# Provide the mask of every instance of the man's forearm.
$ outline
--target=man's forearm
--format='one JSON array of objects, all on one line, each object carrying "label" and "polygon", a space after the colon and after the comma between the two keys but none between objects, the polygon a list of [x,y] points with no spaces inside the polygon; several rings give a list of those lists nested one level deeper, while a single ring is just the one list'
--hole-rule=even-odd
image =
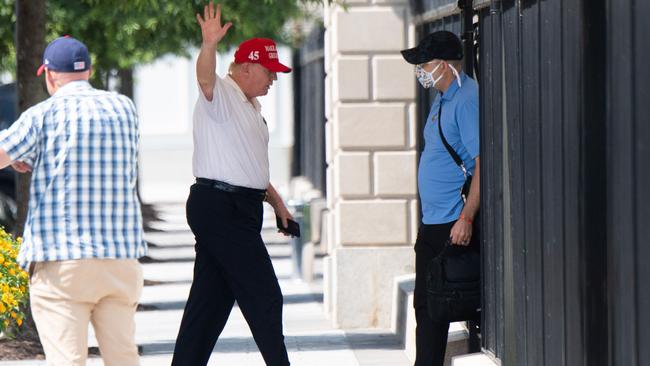
[{"label": "man's forearm", "polygon": [[472,177],[472,180],[468,197],[464,207],[462,211],[462,215],[468,218],[473,219],[478,211],[480,204],[480,160],[477,156],[476,163],[474,173]]},{"label": "man's forearm", "polygon": [[267,190],[267,196],[266,201],[273,207],[276,217],[282,220],[284,228],[289,224],[287,222],[288,219],[293,219],[293,217],[285,205],[283,199],[275,189],[272,184],[269,183]]},{"label": "man's forearm", "polygon": [[0,148],[0,169],[3,169],[11,164],[12,162],[11,158],[9,156],[6,151],[2,148]]},{"label": "man's forearm", "polygon": [[212,45],[203,43],[197,61],[196,67],[197,79],[202,91],[208,100],[212,100],[212,93],[216,79],[216,52],[217,44]]},{"label": "man's forearm", "polygon": [[284,206],[284,202],[279,194],[275,189],[272,184],[269,183],[269,185],[267,189],[267,202],[275,209],[277,209],[280,205]]}]

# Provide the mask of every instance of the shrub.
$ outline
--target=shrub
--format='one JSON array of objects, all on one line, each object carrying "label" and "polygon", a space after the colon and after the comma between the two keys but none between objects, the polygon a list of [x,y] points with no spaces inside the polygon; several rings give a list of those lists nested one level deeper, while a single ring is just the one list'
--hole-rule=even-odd
[{"label": "shrub", "polygon": [[22,239],[14,239],[12,235],[8,234],[4,229],[0,228],[0,331],[10,336],[16,333],[20,328],[25,317],[24,309],[28,306],[28,274],[18,266],[16,259]]}]

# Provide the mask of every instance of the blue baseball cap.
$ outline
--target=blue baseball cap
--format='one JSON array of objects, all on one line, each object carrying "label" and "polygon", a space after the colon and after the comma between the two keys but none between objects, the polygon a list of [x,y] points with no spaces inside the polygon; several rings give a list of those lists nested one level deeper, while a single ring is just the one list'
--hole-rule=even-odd
[{"label": "blue baseball cap", "polygon": [[37,72],[37,76],[41,75],[45,68],[53,71],[64,72],[81,72],[89,70],[91,63],[89,53],[87,48],[83,43],[76,39],[66,35],[66,36],[57,38],[46,47],[43,57],[43,63],[39,68]]}]

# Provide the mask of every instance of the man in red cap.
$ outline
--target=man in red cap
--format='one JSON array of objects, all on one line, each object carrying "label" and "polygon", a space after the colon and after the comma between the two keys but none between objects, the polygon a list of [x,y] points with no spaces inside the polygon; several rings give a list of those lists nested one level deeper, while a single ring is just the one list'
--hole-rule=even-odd
[{"label": "man in red cap", "polygon": [[237,50],[228,75],[221,79],[216,73],[216,50],[219,42],[226,34],[232,23],[222,25],[220,7],[211,3],[204,8],[204,16],[196,15],[201,28],[203,41],[196,68],[200,91],[193,115],[194,148],[193,167],[196,183],[192,185],[187,203],[187,219],[195,238],[196,255],[193,281],[176,342],[172,365],[206,365],[236,301],[250,327],[256,342],[267,365],[280,366],[289,365],[282,327],[283,297],[268,253],[261,236],[263,201],[269,202],[284,225],[292,218],[279,195],[269,181],[268,141],[269,135],[257,97],[266,95],[278,72],[288,73],[292,70],[279,62],[276,44],[270,39],[255,38],[243,42]]}]

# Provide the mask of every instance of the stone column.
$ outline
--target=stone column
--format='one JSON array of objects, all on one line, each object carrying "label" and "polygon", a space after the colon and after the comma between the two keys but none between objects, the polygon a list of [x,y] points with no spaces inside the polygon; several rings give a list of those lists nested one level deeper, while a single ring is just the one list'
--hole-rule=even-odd
[{"label": "stone column", "polygon": [[411,24],[408,0],[347,0],[348,8],[332,5],[324,10],[325,33],[327,162],[328,236],[328,254],[325,261],[324,287],[326,311],[330,312],[334,324],[342,328],[390,327],[393,277],[414,272],[413,244],[416,238],[418,214],[416,179],[416,160],[415,79],[412,66],[403,61],[399,51],[414,44],[414,30]]}]

